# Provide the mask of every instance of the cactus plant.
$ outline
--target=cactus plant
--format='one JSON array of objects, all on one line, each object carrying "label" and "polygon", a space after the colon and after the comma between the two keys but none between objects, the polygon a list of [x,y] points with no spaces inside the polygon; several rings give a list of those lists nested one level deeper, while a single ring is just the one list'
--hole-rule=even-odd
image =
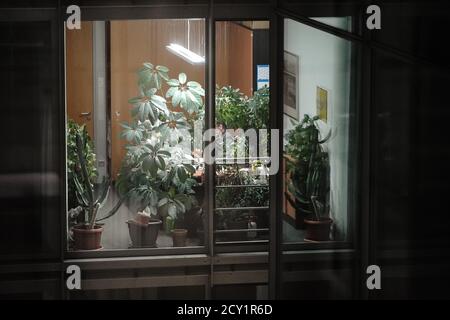
[{"label": "cactus plant", "polygon": [[84,223],[87,229],[93,229],[96,223],[110,217],[115,214],[123,202],[121,198],[117,203],[103,218],[97,219],[98,212],[103,207],[107,200],[110,188],[110,179],[104,179],[102,183],[98,184],[92,183],[88,171],[86,158],[83,152],[83,147],[84,143],[82,135],[77,132],[76,135],[76,148],[77,156],[81,170],[81,174],[82,182],[75,174],[73,177],[76,190],[76,196],[80,206],[84,211]]}]

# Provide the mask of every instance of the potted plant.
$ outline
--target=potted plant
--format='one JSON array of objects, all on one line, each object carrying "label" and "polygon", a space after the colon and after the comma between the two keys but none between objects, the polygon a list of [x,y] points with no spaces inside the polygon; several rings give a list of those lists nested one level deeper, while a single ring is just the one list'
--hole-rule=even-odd
[{"label": "potted plant", "polygon": [[137,213],[134,219],[131,219],[126,222],[128,226],[129,232],[133,247],[155,247],[158,234],[162,221],[153,215],[152,215],[149,206],[143,210]]},{"label": "potted plant", "polygon": [[122,204],[121,198],[114,207],[102,218],[97,218],[99,212],[106,202],[109,194],[110,186],[109,179],[100,184],[95,184],[92,180],[88,170],[87,157],[84,151],[86,142],[80,132],[76,132],[76,149],[81,176],[81,180],[76,173],[71,176],[75,187],[75,192],[79,205],[78,209],[71,210],[70,213],[77,215],[84,213],[82,222],[72,227],[72,230],[75,249],[82,250],[93,250],[101,248],[101,236],[103,231],[103,227],[99,222],[108,218],[115,214]]},{"label": "potted plant", "polygon": [[[145,211],[147,215],[153,219],[157,219],[166,226],[166,231],[172,231],[173,227],[168,223],[174,220],[181,221],[183,216],[190,210],[195,201],[195,192],[193,188],[198,184],[193,177],[198,168],[198,157],[192,157],[192,125],[193,121],[202,119],[204,91],[200,84],[194,81],[188,81],[186,74],[180,73],[177,79],[169,79],[169,68],[162,66],[155,66],[150,63],[144,63],[138,74],[138,85],[140,96],[128,100],[131,105],[132,122],[123,124],[122,136],[127,142],[126,148],[127,152],[118,175],[118,187],[121,195],[128,194],[128,200],[136,204],[139,212]],[[133,221],[128,221],[129,231],[134,245],[133,239],[138,239],[132,233],[143,228],[149,228],[144,224],[137,224]],[[149,246],[154,244],[144,243]]]},{"label": "potted plant", "polygon": [[166,232],[172,236],[174,247],[181,247],[186,246],[186,241],[188,234],[188,230],[186,225],[187,215],[192,214],[191,210],[193,206],[197,204],[195,198],[187,194],[177,193],[176,188],[171,188],[168,192],[164,192],[163,196],[159,202],[159,208],[161,215],[165,216],[168,223],[166,223]]},{"label": "potted plant", "polygon": [[[329,232],[332,221],[329,217],[329,207],[328,203],[329,185],[329,163],[328,154],[324,149],[322,145],[329,139],[330,133],[323,139],[320,138],[320,131],[316,123],[319,117],[312,117],[305,115],[301,122],[294,127],[287,135],[288,142],[287,149],[288,160],[287,165],[287,170],[290,177],[290,181],[288,189],[293,198],[287,194],[289,202],[296,208],[297,216],[297,220],[304,223],[303,227],[307,227],[306,236],[307,239],[320,241],[329,239]],[[316,230],[320,229],[320,231],[313,232],[312,229]]]}]

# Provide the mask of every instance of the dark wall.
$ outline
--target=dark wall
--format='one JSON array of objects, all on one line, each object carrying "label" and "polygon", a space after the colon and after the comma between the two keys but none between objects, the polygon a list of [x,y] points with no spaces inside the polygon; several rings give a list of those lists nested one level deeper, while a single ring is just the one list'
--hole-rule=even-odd
[{"label": "dark wall", "polygon": [[[0,162],[0,224],[3,230],[0,234],[0,259],[11,261],[28,259],[39,260],[60,260],[60,223],[62,195],[61,190],[62,169],[61,157],[64,150],[61,146],[60,117],[65,107],[59,103],[58,59],[54,25],[51,20],[44,20],[36,15],[27,21],[0,21],[0,95],[2,99],[0,106],[0,135],[2,139]],[[17,20],[22,20],[21,11],[16,11]]]},{"label": "dark wall", "polygon": [[[360,265],[361,278],[356,277],[357,286],[364,288],[354,297],[367,296],[377,299],[398,298],[449,298],[450,271],[450,211],[446,200],[450,191],[449,184],[450,145],[447,132],[450,115],[448,99],[448,86],[450,82],[450,64],[445,40],[450,32],[449,4],[443,1],[375,1],[381,8],[381,30],[368,31],[365,27],[367,1],[315,1],[313,6],[306,1],[285,0],[280,2],[283,8],[303,16],[353,16],[355,32],[360,35],[365,34],[369,41],[365,43],[366,48],[371,48],[363,59],[371,59],[369,92],[371,104],[362,104],[362,112],[370,116],[368,133],[370,137],[369,158],[370,175],[369,212],[360,212],[370,216],[368,252],[360,252],[359,259],[368,254],[370,264],[379,264],[382,272],[382,290],[368,292],[365,288],[365,265]],[[301,295],[301,286],[297,286],[297,294]],[[360,224],[359,232],[364,230]]]},{"label": "dark wall", "polygon": [[[450,280],[447,270],[450,270],[449,256],[450,242],[450,219],[448,207],[445,200],[448,196],[448,166],[450,162],[450,152],[447,129],[450,114],[447,99],[450,80],[448,51],[442,47],[442,37],[450,32],[450,17],[443,14],[445,6],[431,3],[413,6],[383,5],[383,26],[381,31],[374,32],[374,40],[393,47],[404,54],[389,54],[381,50],[373,50],[372,108],[373,126],[373,211],[376,216],[376,241],[372,245],[375,251],[374,260],[392,270],[400,271],[397,276],[387,274],[385,281],[388,287],[379,293],[374,293],[374,297],[418,297],[434,297],[449,298],[448,287]],[[403,285],[390,285],[394,283],[403,283]]]}]

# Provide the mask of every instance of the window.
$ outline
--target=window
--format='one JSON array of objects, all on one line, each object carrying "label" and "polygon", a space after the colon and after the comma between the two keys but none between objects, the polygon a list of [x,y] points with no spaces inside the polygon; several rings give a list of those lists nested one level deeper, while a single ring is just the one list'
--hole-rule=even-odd
[{"label": "window", "polygon": [[[352,47],[349,41],[285,18],[284,27],[283,97],[284,105],[284,127],[285,131],[283,169],[283,239],[285,243],[311,242],[318,243],[334,241],[348,241],[350,236],[351,220],[356,199],[354,178],[356,171],[355,160],[357,155],[356,142],[355,113],[351,87],[352,73]],[[320,18],[321,22],[345,29],[348,24],[348,18]]]},{"label": "window", "polygon": [[216,26],[216,89],[215,104],[216,136],[216,154],[215,215],[215,245],[240,244],[259,244],[268,242],[269,218],[269,178],[267,166],[269,162],[267,146],[269,141],[267,131],[269,124],[269,21],[217,21]]},{"label": "window", "polygon": [[80,30],[66,30],[67,159],[68,183],[68,250],[167,248],[178,247],[201,247],[204,242],[203,184],[202,143],[194,141],[195,128],[201,132],[204,112],[205,57],[204,19],[163,19],[151,20],[84,21]]}]

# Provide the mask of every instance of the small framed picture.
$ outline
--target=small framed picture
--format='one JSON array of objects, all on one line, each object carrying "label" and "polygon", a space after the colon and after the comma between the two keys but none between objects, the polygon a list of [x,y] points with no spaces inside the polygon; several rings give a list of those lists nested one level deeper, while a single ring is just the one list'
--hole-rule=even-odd
[{"label": "small framed picture", "polygon": [[283,93],[284,109],[284,113],[297,121],[299,117],[299,94],[298,96],[299,88],[299,57],[289,52],[285,51],[284,54],[284,73]]},{"label": "small framed picture", "polygon": [[329,103],[328,90],[322,87],[318,86],[317,85],[316,92],[316,113],[319,118],[320,119],[326,123],[327,123],[328,117],[328,105]]}]

